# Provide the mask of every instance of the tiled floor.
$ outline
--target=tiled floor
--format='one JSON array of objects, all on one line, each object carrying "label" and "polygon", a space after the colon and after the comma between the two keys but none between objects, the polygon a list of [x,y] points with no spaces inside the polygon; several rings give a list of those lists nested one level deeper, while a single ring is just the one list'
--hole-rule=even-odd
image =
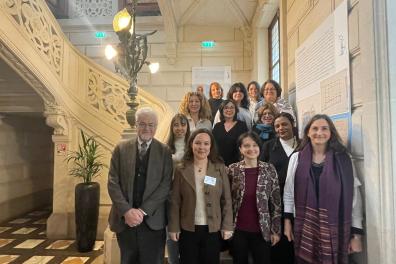
[{"label": "tiled floor", "polygon": [[86,253],[79,253],[76,249],[74,240],[55,240],[47,239],[45,234],[46,226],[46,220],[50,214],[50,209],[45,209],[32,212],[10,221],[5,222],[0,224],[0,264],[11,263],[42,264],[57,264],[61,263],[70,264],[77,264],[82,263],[91,264],[103,263],[103,241],[97,241],[93,251]]}]

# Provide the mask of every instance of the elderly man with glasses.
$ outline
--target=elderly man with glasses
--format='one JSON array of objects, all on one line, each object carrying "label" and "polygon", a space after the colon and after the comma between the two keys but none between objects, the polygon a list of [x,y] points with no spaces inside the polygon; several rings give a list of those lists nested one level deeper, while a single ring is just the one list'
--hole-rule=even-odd
[{"label": "elderly man with glasses", "polygon": [[166,234],[165,230],[166,222],[166,203],[170,190],[172,174],[172,164],[171,153],[167,147],[153,138],[157,128],[158,120],[157,114],[149,107],[139,109],[136,113],[137,129],[137,137],[120,143],[115,148],[112,155],[108,181],[108,192],[113,203],[109,218],[110,229],[116,233],[118,243],[120,248],[122,264],[158,264],[163,263]]}]

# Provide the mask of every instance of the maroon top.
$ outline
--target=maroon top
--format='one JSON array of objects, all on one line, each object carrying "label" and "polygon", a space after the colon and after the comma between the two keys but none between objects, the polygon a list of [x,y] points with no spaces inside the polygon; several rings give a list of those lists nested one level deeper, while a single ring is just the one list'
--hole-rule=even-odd
[{"label": "maroon top", "polygon": [[256,190],[257,186],[258,174],[258,167],[254,168],[245,168],[245,191],[243,197],[241,206],[238,212],[238,215],[236,223],[236,229],[244,231],[253,232],[261,232],[258,219],[259,217],[257,207]]}]

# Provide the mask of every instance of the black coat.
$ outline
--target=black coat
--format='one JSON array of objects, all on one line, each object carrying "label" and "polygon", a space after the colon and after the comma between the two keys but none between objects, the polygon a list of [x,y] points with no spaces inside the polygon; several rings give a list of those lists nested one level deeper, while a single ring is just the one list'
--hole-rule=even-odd
[{"label": "black coat", "polygon": [[283,191],[287,174],[288,165],[290,156],[287,156],[278,137],[272,139],[267,141],[263,144],[261,152],[260,159],[262,161],[268,162],[274,165],[278,175],[279,182],[282,198],[283,196]]},{"label": "black coat", "polygon": [[212,115],[211,119],[212,125],[214,121],[214,119],[219,108],[221,104],[224,100],[222,99],[218,99],[210,98],[208,101],[210,106]]},{"label": "black coat", "polygon": [[[277,172],[282,200],[282,212],[283,210],[283,196],[285,183],[290,156],[287,156],[279,139],[280,138],[274,138],[265,142],[262,147],[262,151],[260,156],[260,160],[273,164]],[[276,264],[290,264],[294,263],[294,247],[292,242],[288,242],[287,238],[283,234],[280,240],[275,246],[271,247],[271,263]],[[282,219],[282,231],[284,227],[283,224],[283,216]]]},{"label": "black coat", "polygon": [[240,135],[248,131],[248,129],[245,122],[237,120],[237,123],[227,132],[224,127],[224,121],[217,123],[214,127],[212,131],[217,147],[217,149],[224,162],[226,166],[239,161],[239,149],[237,145],[237,142]]}]

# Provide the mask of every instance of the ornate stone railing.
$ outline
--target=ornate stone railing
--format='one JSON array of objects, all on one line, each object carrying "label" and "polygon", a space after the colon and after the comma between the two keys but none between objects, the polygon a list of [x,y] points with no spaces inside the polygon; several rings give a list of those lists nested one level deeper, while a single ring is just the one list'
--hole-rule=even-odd
[{"label": "ornate stone railing", "polygon": [[[120,136],[123,130],[127,125],[125,117],[128,84],[124,79],[100,66],[81,54],[67,39],[46,4],[44,0],[0,0],[0,57],[10,65],[40,96],[44,102],[46,120],[48,125],[54,128],[53,138],[54,146],[54,188],[53,213],[48,222],[48,235],[52,237],[70,237],[74,235],[74,190],[75,180],[68,175],[68,168],[65,162],[65,156],[68,150],[76,149],[79,141],[79,130],[84,130],[87,134],[96,136],[104,151],[105,155],[104,160],[108,162],[114,145],[120,140]],[[142,105],[149,105],[155,109],[161,117],[156,137],[160,140],[164,140],[167,135],[170,121],[173,111],[166,103],[140,89],[138,97]],[[105,189],[101,193],[100,229],[104,231],[110,201]],[[106,170],[98,181],[106,187]]]},{"label": "ornate stone railing", "polygon": [[[110,126],[121,132],[127,124],[125,118],[127,96],[126,91],[128,84],[123,79],[101,67],[83,55],[68,41],[43,0],[4,0],[0,2],[2,20],[8,20],[0,25],[4,38],[2,37],[3,46],[8,50],[8,57],[13,53],[23,53],[27,51],[35,53],[30,56],[24,56],[14,55],[20,58],[22,64],[32,64],[28,68],[35,76],[38,82],[45,84],[51,79],[51,85],[43,85],[39,88],[33,87],[35,89],[47,89],[53,98],[44,100],[46,104],[50,105],[54,104],[58,105],[66,111],[70,110],[73,117],[74,105],[84,109],[101,120],[108,121],[116,121]],[[141,103],[151,105],[161,113],[166,113],[170,110],[165,103],[140,90],[139,97]],[[157,137],[163,139],[167,132],[160,127]],[[78,112],[78,119],[83,121],[84,117]],[[34,74],[35,69],[39,74]],[[74,103],[69,102],[71,98]],[[86,3],[90,1],[80,1]]]},{"label": "ornate stone railing", "polygon": [[53,72],[59,76],[61,73],[61,69],[63,62],[63,50],[64,50],[62,37],[57,26],[52,23],[53,22],[51,18],[46,12],[46,7],[42,1],[4,0],[1,3],[1,10],[6,16],[10,18],[14,24],[20,31],[20,33],[30,40],[30,42],[42,56],[43,60],[45,60]]},{"label": "ornate stone railing", "polygon": [[95,0],[72,0],[68,1],[69,5],[68,9],[70,14],[68,14],[69,18],[88,17],[104,17],[108,16],[112,17],[116,13],[118,9],[118,1],[108,0],[103,0],[99,1]]}]

